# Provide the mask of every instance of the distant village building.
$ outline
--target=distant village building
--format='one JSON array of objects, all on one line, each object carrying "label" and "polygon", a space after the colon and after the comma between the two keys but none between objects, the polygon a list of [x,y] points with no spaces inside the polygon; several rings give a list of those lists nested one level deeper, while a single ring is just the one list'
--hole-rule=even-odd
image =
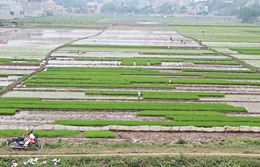
[{"label": "distant village building", "polygon": [[24,12],[22,8],[21,1],[19,0],[0,0],[0,19],[16,19],[23,18],[24,16]]},{"label": "distant village building", "polygon": [[87,2],[87,7],[86,11],[88,15],[94,15],[99,13],[100,9],[99,4],[98,3],[93,1],[94,2],[89,1],[91,2]]},{"label": "distant village building", "polygon": [[21,5],[24,12],[24,16],[27,17],[39,17],[43,15],[43,1],[41,0],[21,0]]},{"label": "distant village building", "polygon": [[65,8],[61,5],[57,5],[53,0],[50,0],[44,3],[43,11],[43,15],[46,16],[53,16],[57,14],[62,14],[66,13],[67,9]]},{"label": "distant village building", "polygon": [[3,20],[12,19],[18,19],[26,17],[37,17],[42,16],[43,12],[43,1],[41,0],[0,0],[0,19],[5,19]]}]

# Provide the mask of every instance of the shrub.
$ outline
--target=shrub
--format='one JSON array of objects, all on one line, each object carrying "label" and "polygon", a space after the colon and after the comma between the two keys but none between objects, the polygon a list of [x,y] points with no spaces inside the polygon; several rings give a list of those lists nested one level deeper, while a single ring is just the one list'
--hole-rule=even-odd
[{"label": "shrub", "polygon": [[187,144],[188,142],[187,141],[183,139],[179,139],[176,143],[177,144]]}]

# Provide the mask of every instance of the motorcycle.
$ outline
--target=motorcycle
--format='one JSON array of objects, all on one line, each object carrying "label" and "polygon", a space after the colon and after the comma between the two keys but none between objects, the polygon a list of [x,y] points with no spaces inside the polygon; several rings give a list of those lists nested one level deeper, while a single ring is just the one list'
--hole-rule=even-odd
[{"label": "motorcycle", "polygon": [[8,139],[8,148],[10,151],[14,151],[16,149],[25,149],[29,148],[33,146],[39,151],[41,151],[43,149],[43,145],[42,145],[38,136],[39,135],[34,135],[34,130],[32,130],[28,133],[24,133],[28,135],[28,140],[30,140],[26,143],[24,139],[26,138],[23,136],[10,139]]}]

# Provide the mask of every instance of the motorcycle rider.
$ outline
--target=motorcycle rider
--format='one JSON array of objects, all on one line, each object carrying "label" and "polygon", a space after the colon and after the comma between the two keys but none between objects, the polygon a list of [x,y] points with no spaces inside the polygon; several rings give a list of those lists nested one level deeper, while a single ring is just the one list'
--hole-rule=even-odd
[{"label": "motorcycle rider", "polygon": [[35,137],[32,132],[33,130],[27,133],[24,133],[23,137],[24,135],[24,143],[25,141],[24,146],[25,147],[26,147],[30,144],[28,143],[34,144],[34,141]]},{"label": "motorcycle rider", "polygon": [[27,147],[30,142],[29,137],[30,139],[30,137],[29,133],[25,133],[23,134],[24,140],[24,147]]}]

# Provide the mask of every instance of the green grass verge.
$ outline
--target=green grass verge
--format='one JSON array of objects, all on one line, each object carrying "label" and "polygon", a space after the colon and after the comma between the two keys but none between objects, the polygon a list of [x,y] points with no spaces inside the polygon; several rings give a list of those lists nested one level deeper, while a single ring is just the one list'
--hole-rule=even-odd
[{"label": "green grass verge", "polygon": [[[44,130],[35,130],[34,133],[38,135],[39,135],[40,138],[43,137],[53,138],[58,137],[74,137],[80,134],[80,132],[79,131],[67,130],[48,130],[50,131]],[[21,136],[27,131],[23,130],[0,130],[0,137],[14,137]]]},{"label": "green grass verge", "polygon": [[260,142],[260,139],[251,139],[247,138],[249,139],[245,138],[237,138],[239,139],[235,138],[227,138],[223,139],[223,141],[230,142],[242,142],[246,143],[255,142]]},{"label": "green grass verge", "polygon": [[171,121],[167,122],[151,121],[118,121],[98,120],[55,120],[55,124],[63,125],[80,126],[107,126],[112,125],[131,126],[143,126],[147,125],[152,126],[187,126],[206,127],[213,127],[233,126],[260,126],[260,123],[258,122],[211,122],[213,121],[207,122],[175,122]]},{"label": "green grass verge", "polygon": [[20,110],[17,109],[5,109],[1,108],[0,111],[0,115],[16,115],[14,114]]},{"label": "green grass verge", "polygon": [[113,132],[109,131],[85,131],[85,138],[115,138],[115,136]]}]

